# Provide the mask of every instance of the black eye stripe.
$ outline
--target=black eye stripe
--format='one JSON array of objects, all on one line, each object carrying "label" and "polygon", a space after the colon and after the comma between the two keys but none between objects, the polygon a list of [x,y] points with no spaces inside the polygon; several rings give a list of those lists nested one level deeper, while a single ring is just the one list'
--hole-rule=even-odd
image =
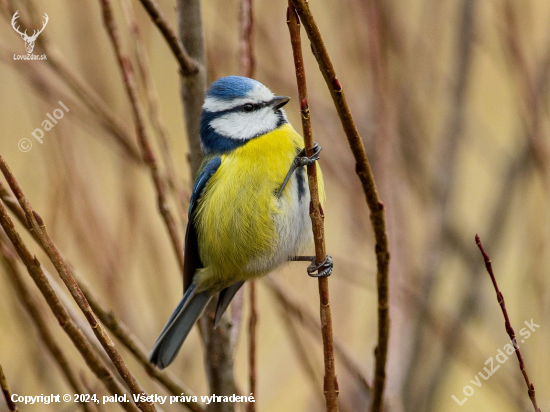
[{"label": "black eye stripe", "polygon": [[237,106],[230,109],[211,112],[207,112],[207,113],[211,113],[214,117],[217,117],[222,116],[226,114],[245,111],[244,108],[245,105],[250,104],[254,107],[252,111],[258,110],[265,107],[270,106],[268,105],[272,102],[267,102],[253,103],[249,102],[242,105]]},{"label": "black eye stripe", "polygon": [[267,106],[271,103],[269,102],[262,102],[258,103],[246,103],[241,106],[240,106],[243,111],[248,112],[258,110]]}]

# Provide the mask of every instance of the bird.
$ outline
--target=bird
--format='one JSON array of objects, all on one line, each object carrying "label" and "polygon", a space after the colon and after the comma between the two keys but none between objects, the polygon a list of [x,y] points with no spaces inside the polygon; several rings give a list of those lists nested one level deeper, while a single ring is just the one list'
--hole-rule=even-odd
[{"label": "bird", "polygon": [[149,355],[149,361],[162,370],[173,361],[190,331],[211,299],[218,294],[215,321],[216,326],[234,296],[246,280],[263,276],[291,260],[308,260],[312,262],[308,268],[309,276],[329,276],[332,271],[332,260],[329,255],[322,263],[315,262],[315,256],[301,256],[313,243],[310,215],[310,196],[305,166],[315,164],[318,171],[318,189],[323,200],[324,186],[318,160],[321,147],[315,142],[311,156],[306,156],[303,138],[289,123],[283,107],[291,99],[286,96],[276,96],[262,83],[247,77],[227,76],[215,80],[206,92],[200,120],[200,138],[203,157],[190,199],[184,249],[184,295],[159,335]]}]

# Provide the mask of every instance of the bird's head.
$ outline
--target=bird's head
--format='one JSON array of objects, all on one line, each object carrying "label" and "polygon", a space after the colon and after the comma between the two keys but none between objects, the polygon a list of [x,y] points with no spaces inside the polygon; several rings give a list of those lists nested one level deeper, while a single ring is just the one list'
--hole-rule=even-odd
[{"label": "bird's head", "polygon": [[291,98],[284,96],[275,96],[268,88],[258,81],[249,78],[236,76],[227,76],[219,79],[212,83],[207,92],[201,118],[201,127],[200,134],[202,148],[205,154],[214,153],[222,153],[233,150],[254,138],[274,130],[287,122],[286,115],[282,108]]}]

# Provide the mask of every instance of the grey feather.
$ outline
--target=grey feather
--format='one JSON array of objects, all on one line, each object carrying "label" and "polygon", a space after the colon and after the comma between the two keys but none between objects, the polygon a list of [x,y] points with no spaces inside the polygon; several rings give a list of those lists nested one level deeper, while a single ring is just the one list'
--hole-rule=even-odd
[{"label": "grey feather", "polygon": [[190,285],[177,307],[170,317],[157,340],[149,356],[149,361],[161,369],[163,369],[171,363],[179,351],[187,336],[213,295],[208,291],[197,293],[195,284]]},{"label": "grey feather", "polygon": [[239,281],[228,287],[224,289],[220,292],[217,304],[214,327],[218,327],[217,326],[223,314],[229,305],[234,296],[244,283],[244,281]]}]

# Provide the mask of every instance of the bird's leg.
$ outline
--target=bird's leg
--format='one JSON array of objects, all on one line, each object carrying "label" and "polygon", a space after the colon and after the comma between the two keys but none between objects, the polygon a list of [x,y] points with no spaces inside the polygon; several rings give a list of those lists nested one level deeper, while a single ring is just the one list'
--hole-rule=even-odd
[{"label": "bird's leg", "polygon": [[[331,275],[333,268],[333,262],[331,256],[327,255],[324,261],[319,264],[316,263],[315,256],[294,256],[289,258],[289,261],[307,261],[311,262],[307,269],[308,275],[311,277],[327,277]],[[318,273],[314,272],[318,271]]]},{"label": "bird's leg", "polygon": [[280,198],[282,192],[295,170],[300,167],[305,166],[312,164],[319,159],[319,155],[322,149],[316,141],[313,146],[313,154],[309,157],[305,155],[305,149],[302,149],[298,154],[293,161],[291,166],[282,184],[277,193],[277,198]]}]

